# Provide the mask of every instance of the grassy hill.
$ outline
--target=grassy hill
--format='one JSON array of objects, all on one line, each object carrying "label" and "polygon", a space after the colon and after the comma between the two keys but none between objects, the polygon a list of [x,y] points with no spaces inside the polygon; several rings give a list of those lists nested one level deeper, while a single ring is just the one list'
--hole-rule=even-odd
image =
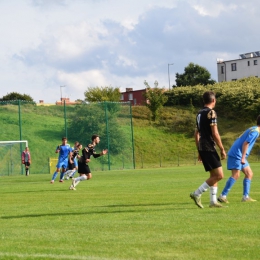
[{"label": "grassy hill", "polygon": [[[138,106],[132,107],[135,155],[135,164],[136,168],[160,167],[167,167],[190,164],[196,164],[197,154],[194,143],[193,134],[197,109],[188,107],[166,107],[161,111],[160,118],[157,122],[151,122],[149,110],[145,107]],[[31,172],[38,173],[43,173],[48,172],[48,161],[50,157],[58,157],[54,152],[55,148],[60,142],[62,136],[64,136],[64,114],[63,107],[55,106],[30,106],[23,106],[20,112],[22,125],[22,140],[29,140],[29,145],[33,158]],[[19,123],[19,113],[17,105],[2,105],[0,108],[0,118],[1,126],[0,141],[20,140]],[[256,123],[251,121],[246,121],[246,119],[232,120],[225,118],[225,115],[220,115],[218,121],[219,129],[226,151],[235,139],[248,127]],[[255,156],[256,161],[259,153],[259,146],[257,143],[252,152]],[[0,157],[3,161],[4,153],[0,146]],[[73,111],[73,107],[67,107],[67,112]],[[71,146],[75,140],[68,140]],[[19,154],[17,160],[20,161]]]}]

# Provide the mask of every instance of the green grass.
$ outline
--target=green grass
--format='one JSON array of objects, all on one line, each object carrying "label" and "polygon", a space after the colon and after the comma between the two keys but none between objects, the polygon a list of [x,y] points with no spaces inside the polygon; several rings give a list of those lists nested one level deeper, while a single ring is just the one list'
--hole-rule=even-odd
[{"label": "green grass", "polygon": [[[0,177],[1,185],[0,193],[1,201],[0,226],[0,259],[8,260],[25,259],[105,259],[110,260],[151,259],[155,260],[168,259],[212,259],[259,259],[260,249],[260,234],[259,213],[260,189],[259,164],[251,164],[252,168],[255,174],[251,189],[251,196],[259,201],[254,203],[241,203],[243,175],[237,182],[231,191],[228,198],[230,203],[228,208],[218,209],[209,209],[209,192],[203,194],[202,201],[205,208],[200,210],[189,197],[189,193],[195,190],[208,176],[201,165],[184,167],[98,172],[94,172],[92,180],[80,183],[77,187],[77,191],[68,190],[70,182],[50,184],[50,175],[44,174],[30,175],[29,177],[19,176]],[[231,172],[225,171],[225,179],[218,184],[220,193]]]}]

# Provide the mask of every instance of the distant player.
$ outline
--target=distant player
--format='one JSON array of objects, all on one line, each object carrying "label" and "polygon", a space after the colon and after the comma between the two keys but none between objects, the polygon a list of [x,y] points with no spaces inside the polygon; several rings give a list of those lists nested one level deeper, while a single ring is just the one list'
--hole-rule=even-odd
[{"label": "distant player", "polygon": [[[67,180],[73,177],[77,170],[77,168],[75,164],[76,161],[77,163],[77,159],[81,157],[80,156],[79,153],[82,148],[82,146],[78,141],[76,147],[75,146],[73,150],[69,155],[68,164],[68,168],[66,172],[64,174],[64,178]],[[78,166],[78,163],[77,164]]]},{"label": "distant player", "polygon": [[253,177],[253,172],[247,160],[247,156],[248,157],[256,141],[259,136],[260,128],[260,114],[257,118],[256,126],[253,126],[247,129],[233,144],[228,152],[228,156],[227,165],[228,170],[231,170],[232,176],[228,179],[224,188],[221,194],[218,198],[218,201],[222,203],[228,203],[227,196],[232,187],[240,176],[240,170],[244,173],[245,177],[243,183],[243,193],[242,202],[254,202],[256,201],[249,196],[252,177]]},{"label": "distant player", "polygon": [[67,139],[68,138],[64,137],[62,139],[62,144],[57,146],[56,151],[54,152],[59,153],[58,162],[56,166],[56,170],[53,175],[50,183],[54,183],[55,180],[61,169],[62,171],[60,174],[60,182],[63,182],[63,176],[65,171],[68,166],[68,155],[72,152],[72,148],[67,144]]},{"label": "distant player", "polygon": [[21,156],[22,162],[22,164],[26,165],[25,166],[26,176],[29,176],[29,168],[31,164],[31,157],[30,152],[28,147],[26,147],[24,151],[23,151]]},{"label": "distant player", "polygon": [[100,137],[97,135],[93,135],[92,138],[92,143],[91,143],[86,147],[82,150],[82,155],[79,160],[78,163],[78,172],[80,175],[80,177],[74,178],[72,178],[72,184],[69,189],[73,190],[77,190],[75,188],[81,181],[88,180],[92,178],[92,175],[89,167],[88,164],[90,161],[90,157],[92,156],[95,158],[97,158],[103,155],[107,154],[108,150],[106,149],[101,152],[102,153],[97,154],[95,150],[95,146],[100,142]]}]

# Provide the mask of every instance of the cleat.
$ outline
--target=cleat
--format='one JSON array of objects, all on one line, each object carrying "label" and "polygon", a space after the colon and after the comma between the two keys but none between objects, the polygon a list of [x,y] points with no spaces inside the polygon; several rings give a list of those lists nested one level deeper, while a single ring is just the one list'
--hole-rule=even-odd
[{"label": "cleat", "polygon": [[217,202],[223,203],[227,203],[228,204],[229,203],[226,197],[224,197],[220,195],[217,200],[219,201]]},{"label": "cleat", "polygon": [[50,183],[53,184],[54,182],[54,180],[51,180]]},{"label": "cleat", "polygon": [[58,181],[62,183],[63,182],[64,182],[62,179]]},{"label": "cleat", "polygon": [[224,206],[217,202],[212,202],[214,203],[210,203],[209,207],[212,208],[224,208],[228,206]]},{"label": "cleat", "polygon": [[196,195],[193,193],[191,193],[190,196],[190,198],[194,200],[195,204],[200,208],[203,208],[203,205],[201,203],[201,196]]},{"label": "cleat", "polygon": [[71,190],[76,190],[75,186],[74,188],[72,184],[69,188]]},{"label": "cleat", "polygon": [[65,180],[69,180],[69,179],[68,175],[65,179]]},{"label": "cleat", "polygon": [[243,197],[241,201],[242,202],[254,202],[258,200],[253,199],[250,197]]}]

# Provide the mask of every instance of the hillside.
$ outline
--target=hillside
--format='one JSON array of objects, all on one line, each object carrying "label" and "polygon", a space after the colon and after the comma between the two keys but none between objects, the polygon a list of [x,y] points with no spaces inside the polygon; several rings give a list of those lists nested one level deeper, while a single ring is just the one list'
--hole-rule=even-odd
[{"label": "hillside", "polygon": [[[160,118],[157,122],[151,122],[149,110],[145,107],[137,106],[132,108],[135,163],[136,168],[161,167],[168,167],[187,164],[196,164],[197,154],[194,143],[193,134],[195,123],[195,117],[197,109],[186,107],[166,107],[161,111]],[[34,173],[44,173],[49,171],[49,157],[56,158],[57,156],[54,152],[55,148],[60,142],[61,138],[64,134],[64,112],[62,107],[53,106],[49,107],[39,106],[26,106],[21,110],[22,134],[22,140],[28,140],[33,159],[31,170]],[[1,126],[0,141],[20,140],[19,125],[19,114],[18,107],[14,105],[0,106],[0,116]],[[235,139],[238,136],[248,127],[255,124],[255,122],[230,120],[223,116],[218,118],[219,129],[226,151]],[[258,156],[260,144],[256,144],[253,150],[253,155]],[[0,155],[3,159],[5,151],[3,147],[0,147]],[[69,140],[69,142],[72,146],[75,140]],[[68,107],[67,112],[74,109],[72,107]],[[5,164],[2,160],[1,165]],[[84,142],[88,143],[88,139]]]}]

